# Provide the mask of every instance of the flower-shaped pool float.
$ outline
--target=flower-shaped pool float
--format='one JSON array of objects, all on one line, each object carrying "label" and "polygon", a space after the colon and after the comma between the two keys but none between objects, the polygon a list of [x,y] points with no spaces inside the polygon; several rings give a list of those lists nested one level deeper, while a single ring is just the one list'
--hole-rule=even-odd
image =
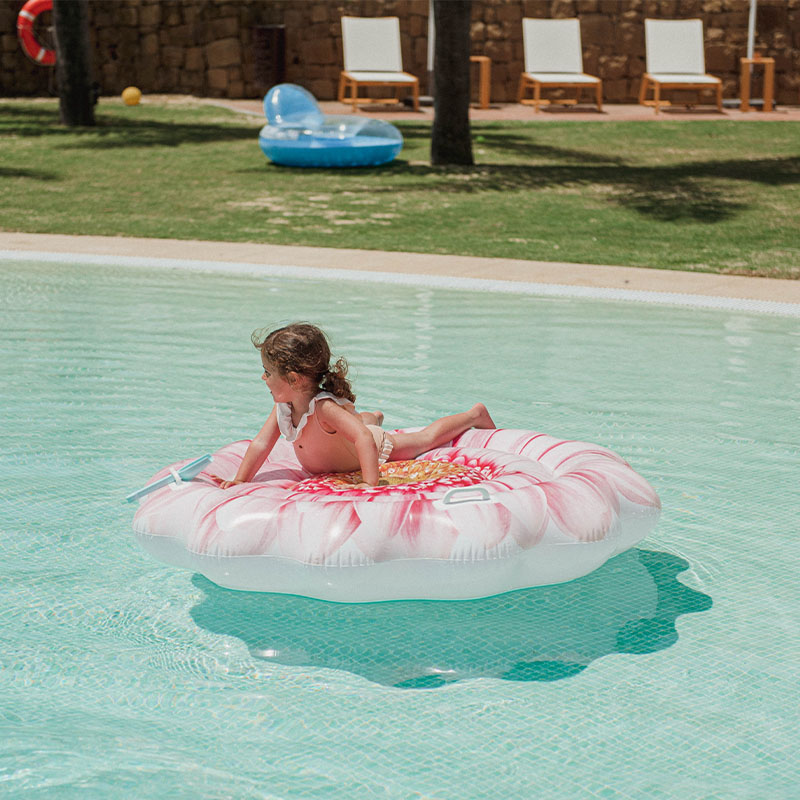
[{"label": "flower-shaped pool float", "polygon": [[[398,599],[462,599],[488,596],[526,587],[563,582],[585,575],[647,536],[660,515],[660,500],[649,484],[620,457],[604,447],[523,430],[469,430],[449,444],[408,462],[389,462],[381,467],[380,486],[358,489],[359,473],[311,475],[300,466],[289,443],[280,439],[254,482],[219,490],[208,473],[235,474],[249,441],[234,442],[213,455],[214,464],[189,481],[163,486],[141,498],[134,520],[134,531],[142,546],[160,561],[197,571],[224,588],[286,593],[342,602],[361,602]],[[152,480],[163,483],[186,468],[184,461],[160,471]]]},{"label": "flower-shaped pool float", "polygon": [[280,84],[270,89],[264,99],[264,110],[268,123],[259,132],[259,145],[266,156],[275,163],[286,166],[305,167],[348,167],[375,166],[389,162],[395,158],[404,145],[402,135],[396,127],[384,121],[353,115],[336,116],[323,114],[312,94],[295,84]]}]

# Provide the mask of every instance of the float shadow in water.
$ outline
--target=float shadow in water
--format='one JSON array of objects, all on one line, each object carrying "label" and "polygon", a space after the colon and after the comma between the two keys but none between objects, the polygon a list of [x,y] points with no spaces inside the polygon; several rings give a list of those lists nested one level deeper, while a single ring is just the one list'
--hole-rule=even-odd
[{"label": "float shadow in water", "polygon": [[406,688],[432,688],[465,678],[490,677],[518,681],[552,681],[577,674],[595,659],[613,653],[645,653],[667,648],[678,639],[675,622],[681,614],[708,610],[713,604],[709,596],[683,585],[676,577],[690,566],[687,561],[670,553],[635,549],[614,558],[592,574],[564,584],[528,589],[473,601],[396,601],[385,603],[337,604],[295,596],[241,592],[223,589],[197,574],[192,580],[205,596],[190,612],[197,625],[212,632],[237,637],[247,645],[253,657],[280,664],[345,670],[380,684]]}]

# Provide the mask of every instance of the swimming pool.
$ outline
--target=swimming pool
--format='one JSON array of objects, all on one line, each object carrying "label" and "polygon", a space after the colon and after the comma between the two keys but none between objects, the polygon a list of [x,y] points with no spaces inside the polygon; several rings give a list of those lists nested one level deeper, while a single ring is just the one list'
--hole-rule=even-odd
[{"label": "swimming pool", "polygon": [[[797,783],[798,568],[800,320],[736,310],[703,310],[596,300],[164,269],[93,263],[55,264],[25,260],[2,262],[0,358],[3,570],[0,639],[2,791],[9,797],[488,798],[794,797]],[[580,581],[466,603],[400,603],[348,607],[299,598],[230,592],[149,559],[134,543],[124,496],[165,463],[200,454],[257,431],[267,410],[251,329],[297,318],[319,322],[351,362],[360,406],[384,408],[388,425],[420,424],[474,399],[484,399],[498,423],[601,443],[624,455],[658,490],[664,507],[661,523],[640,546]]]}]

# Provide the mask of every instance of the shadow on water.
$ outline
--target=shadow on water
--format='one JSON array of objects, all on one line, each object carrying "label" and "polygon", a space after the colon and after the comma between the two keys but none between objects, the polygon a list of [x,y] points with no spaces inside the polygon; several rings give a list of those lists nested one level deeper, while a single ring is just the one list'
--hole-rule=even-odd
[{"label": "shadow on water", "polygon": [[283,665],[337,669],[350,672],[379,684],[404,688],[433,688],[465,678],[488,677],[516,681],[552,681],[576,675],[596,659],[612,653],[640,654],[668,648],[678,639],[675,621],[682,614],[709,610],[712,598],[679,582],[676,576],[690,566],[687,561],[670,553],[634,549],[615,558],[593,573],[570,583],[524,590],[475,601],[406,601],[346,605],[293,596],[239,592],[223,589],[197,574],[192,582],[204,592],[204,598],[190,611],[195,623],[209,631],[242,639],[254,657]]}]

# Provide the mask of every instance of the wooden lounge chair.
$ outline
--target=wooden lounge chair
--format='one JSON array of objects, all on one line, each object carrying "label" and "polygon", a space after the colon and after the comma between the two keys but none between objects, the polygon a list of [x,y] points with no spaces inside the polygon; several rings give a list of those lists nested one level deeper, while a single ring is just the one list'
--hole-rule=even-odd
[{"label": "wooden lounge chair", "polygon": [[[518,94],[518,103],[532,105],[537,113],[542,105],[553,103],[578,104],[582,88],[594,88],[597,108],[602,111],[602,80],[583,72],[580,26],[578,19],[543,19],[523,18],[523,35],[525,72],[521,75]],[[557,100],[541,99],[542,87],[577,89],[576,97]],[[529,89],[533,91],[533,98],[525,97]]]},{"label": "wooden lounge chair", "polygon": [[[344,68],[340,75],[338,98],[340,102],[351,103],[355,112],[360,103],[401,103],[398,89],[411,89],[414,110],[419,110],[419,83],[416,77],[402,70],[399,17],[367,18],[342,16],[341,20],[343,41]],[[359,96],[360,87],[390,86],[395,90],[393,96],[375,98]]]},{"label": "wooden lounge chair", "polygon": [[[720,79],[705,72],[703,28],[701,19],[671,20],[645,19],[646,71],[641,82],[639,98],[640,104],[653,106],[657,114],[661,106],[670,106],[670,102],[662,97],[661,90],[680,89],[695,90],[699,93],[705,90],[715,90],[717,110],[722,111],[722,83]],[[650,88],[653,94],[652,100],[647,97]],[[687,107],[691,107],[692,103],[686,103]]]}]

